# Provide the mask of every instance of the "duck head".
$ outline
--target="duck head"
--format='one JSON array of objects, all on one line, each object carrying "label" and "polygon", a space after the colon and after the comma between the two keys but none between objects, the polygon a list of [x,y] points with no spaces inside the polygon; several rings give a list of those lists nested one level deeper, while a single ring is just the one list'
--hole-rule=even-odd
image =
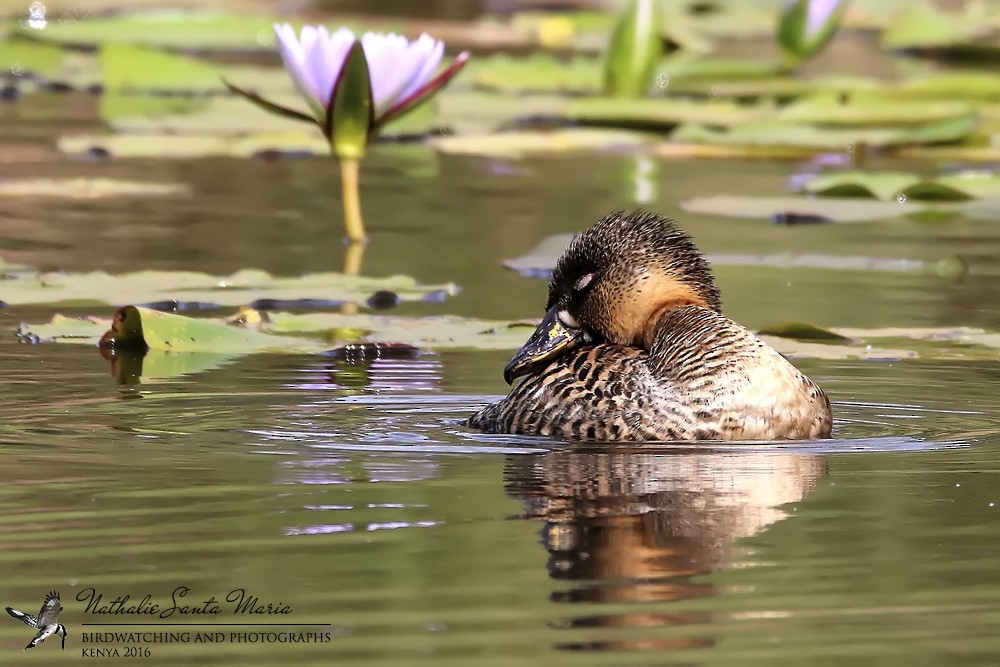
[{"label": "duck head", "polygon": [[575,346],[590,342],[606,342],[624,346],[650,349],[659,317],[673,308],[695,304],[721,313],[721,298],[712,276],[709,264],[697,249],[689,236],[667,219],[652,213],[637,211],[629,214],[619,211],[607,216],[589,229],[575,236],[556,264],[549,286],[549,295],[544,318],[525,344],[514,356],[503,371],[508,384],[540,367]]}]

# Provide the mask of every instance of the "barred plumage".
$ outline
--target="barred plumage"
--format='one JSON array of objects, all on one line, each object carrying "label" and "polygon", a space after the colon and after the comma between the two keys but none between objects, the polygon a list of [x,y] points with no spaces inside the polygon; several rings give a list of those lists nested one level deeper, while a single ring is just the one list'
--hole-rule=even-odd
[{"label": "barred plumage", "polygon": [[[551,280],[547,321],[511,362],[516,370],[524,368],[531,372],[504,400],[482,409],[467,421],[470,426],[487,432],[547,435],[589,441],[802,439],[829,436],[832,420],[829,399],[820,388],[752,333],[722,315],[719,297],[706,264],[686,235],[668,221],[648,214],[613,214],[576,238],[561,258]],[[560,341],[538,351],[536,338],[545,326],[559,327]]]}]

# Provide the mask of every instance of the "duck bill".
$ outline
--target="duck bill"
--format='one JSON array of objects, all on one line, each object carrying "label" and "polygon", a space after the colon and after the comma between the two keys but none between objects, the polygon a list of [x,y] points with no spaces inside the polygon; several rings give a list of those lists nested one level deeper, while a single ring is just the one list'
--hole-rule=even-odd
[{"label": "duck bill", "polygon": [[529,373],[584,341],[584,334],[581,329],[568,327],[561,322],[557,314],[557,306],[548,310],[542,321],[523,346],[513,357],[504,369],[504,379],[509,385],[517,378]]}]

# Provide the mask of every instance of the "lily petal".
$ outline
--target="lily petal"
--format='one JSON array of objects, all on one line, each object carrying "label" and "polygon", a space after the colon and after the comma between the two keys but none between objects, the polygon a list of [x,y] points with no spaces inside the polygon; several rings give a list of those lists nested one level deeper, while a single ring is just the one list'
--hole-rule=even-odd
[{"label": "lily petal", "polygon": [[325,112],[323,103],[318,93],[319,89],[306,66],[304,53],[292,26],[288,24],[275,24],[273,27],[280,54],[285,68],[288,72],[300,93],[305,98],[317,119],[322,118]]},{"label": "lily petal", "polygon": [[433,75],[440,63],[444,52],[444,43],[434,39],[430,52],[424,58],[422,67],[412,79],[408,85],[400,95],[400,99],[406,99],[413,95],[417,90],[424,86]]},{"label": "lily petal", "polygon": [[843,0],[810,0],[808,8],[806,27],[806,34],[810,39],[816,36],[822,29],[826,23],[838,9]]},{"label": "lily petal", "polygon": [[397,101],[400,95],[421,65],[421,59],[419,54],[405,37],[395,34],[383,35],[368,33],[361,38],[370,69],[376,117]]},{"label": "lily petal", "polygon": [[469,51],[463,51],[455,59],[448,68],[431,81],[414,91],[407,97],[402,98],[386,111],[376,122],[376,129],[416,108],[449,82],[466,64],[470,56]]}]

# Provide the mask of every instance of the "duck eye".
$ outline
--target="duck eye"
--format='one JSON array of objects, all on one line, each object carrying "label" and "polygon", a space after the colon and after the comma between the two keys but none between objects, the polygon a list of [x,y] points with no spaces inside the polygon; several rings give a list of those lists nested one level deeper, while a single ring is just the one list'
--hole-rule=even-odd
[{"label": "duck eye", "polygon": [[591,283],[594,277],[594,273],[588,273],[579,278],[573,286],[573,290],[577,292],[581,292],[587,288]]}]

